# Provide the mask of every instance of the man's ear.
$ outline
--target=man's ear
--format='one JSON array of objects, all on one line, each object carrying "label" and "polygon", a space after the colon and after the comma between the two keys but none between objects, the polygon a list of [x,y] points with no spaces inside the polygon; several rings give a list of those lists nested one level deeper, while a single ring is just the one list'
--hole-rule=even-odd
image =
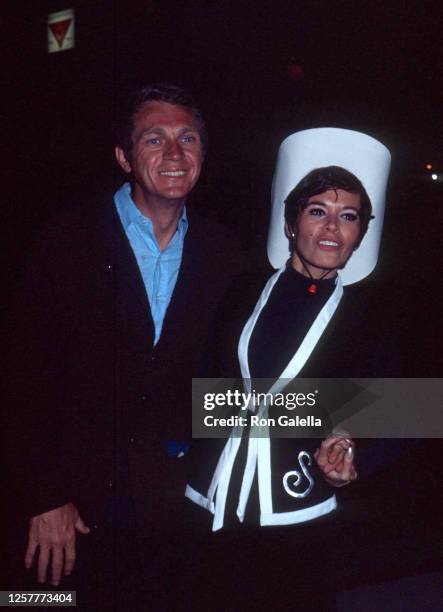
[{"label": "man's ear", "polygon": [[117,162],[119,165],[123,170],[125,172],[129,174],[131,171],[131,166],[129,162],[126,157],[125,153],[121,147],[115,147],[115,155]]}]

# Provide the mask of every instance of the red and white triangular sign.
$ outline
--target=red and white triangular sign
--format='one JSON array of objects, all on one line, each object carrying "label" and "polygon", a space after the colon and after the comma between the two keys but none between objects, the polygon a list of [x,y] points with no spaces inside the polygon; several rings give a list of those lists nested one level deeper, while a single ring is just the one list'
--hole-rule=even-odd
[{"label": "red and white triangular sign", "polygon": [[70,49],[74,47],[74,9],[68,9],[66,10],[48,14],[48,52],[51,53]]}]

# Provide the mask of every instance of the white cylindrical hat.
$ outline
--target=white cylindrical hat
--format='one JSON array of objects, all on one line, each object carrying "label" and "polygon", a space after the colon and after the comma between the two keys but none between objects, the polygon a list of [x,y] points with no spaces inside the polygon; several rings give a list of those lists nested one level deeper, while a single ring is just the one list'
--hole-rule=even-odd
[{"label": "white cylindrical hat", "polygon": [[317,168],[334,165],[342,167],[352,173],[361,181],[367,192],[370,199],[374,218],[370,221],[368,230],[358,249],[354,252],[344,268],[340,272],[343,284],[351,284],[363,279],[373,271],[377,263],[385,209],[386,188],[390,170],[391,158],[389,150],[381,143],[368,135],[355,131],[336,128],[317,128],[298,132],[287,137],[280,146],[272,188],[272,210],[267,247],[268,257],[273,268],[280,268],[289,257],[289,242],[284,230],[284,201],[295,186],[311,171]]}]

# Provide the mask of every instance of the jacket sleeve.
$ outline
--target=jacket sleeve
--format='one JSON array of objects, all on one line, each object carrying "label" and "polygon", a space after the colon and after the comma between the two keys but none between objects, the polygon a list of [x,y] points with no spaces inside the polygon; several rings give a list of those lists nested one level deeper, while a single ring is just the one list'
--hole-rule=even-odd
[{"label": "jacket sleeve", "polygon": [[29,264],[21,282],[10,302],[2,334],[4,352],[1,425],[1,453],[2,477],[7,494],[3,498],[8,506],[7,511],[15,513],[19,510],[26,516],[35,516],[71,501],[69,486],[69,458],[64,453],[64,438],[72,433],[66,430],[62,421],[60,368],[63,358],[64,331],[69,328],[70,305],[69,279],[64,274],[64,261],[70,250],[69,236],[59,227],[45,232],[33,252]]}]

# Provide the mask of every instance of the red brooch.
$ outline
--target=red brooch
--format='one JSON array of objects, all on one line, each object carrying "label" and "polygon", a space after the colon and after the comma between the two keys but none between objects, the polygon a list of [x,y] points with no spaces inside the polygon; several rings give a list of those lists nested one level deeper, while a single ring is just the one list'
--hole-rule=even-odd
[{"label": "red brooch", "polygon": [[317,285],[313,283],[308,287],[308,292],[312,294],[316,294],[317,292]]}]

